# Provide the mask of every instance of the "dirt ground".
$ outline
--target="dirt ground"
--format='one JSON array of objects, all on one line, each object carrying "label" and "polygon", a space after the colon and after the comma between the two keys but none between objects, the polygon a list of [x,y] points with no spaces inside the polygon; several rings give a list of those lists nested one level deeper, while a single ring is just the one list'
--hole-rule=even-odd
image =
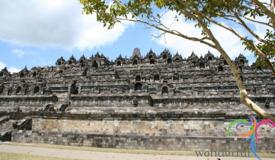
[{"label": "dirt ground", "polygon": [[[220,160],[254,160],[254,158],[249,158],[227,157],[203,157],[179,155],[168,155],[158,154],[126,153],[104,152],[98,151],[78,150],[66,148],[58,149],[60,148],[54,148],[39,146],[26,145],[12,144],[6,144],[2,143],[1,145],[0,143],[0,155],[4,153],[9,153],[22,154],[47,157],[52,157],[68,159],[81,160]],[[262,158],[262,160],[274,160],[275,158]]]}]

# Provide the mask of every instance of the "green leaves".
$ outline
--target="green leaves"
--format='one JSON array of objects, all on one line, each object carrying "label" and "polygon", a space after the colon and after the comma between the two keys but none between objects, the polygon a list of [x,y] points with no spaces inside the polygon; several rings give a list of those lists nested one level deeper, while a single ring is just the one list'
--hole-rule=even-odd
[{"label": "green leaves", "polygon": [[[167,10],[176,12],[180,15],[184,16],[185,20],[192,20],[197,23],[196,27],[200,27],[194,14],[206,16],[202,20],[202,22],[209,26],[210,22],[206,17],[214,19],[223,18],[226,16],[231,18],[237,15],[241,17],[249,16],[251,18],[259,17],[265,15],[261,8],[255,5],[252,1],[242,0],[112,0],[108,1],[102,0],[79,0],[83,5],[84,13],[89,14],[96,14],[97,20],[103,23],[103,25],[111,29],[115,24],[120,22],[119,18],[124,18],[141,19],[147,22],[155,24],[157,22],[152,21],[152,17],[158,19],[162,18],[160,14],[156,12],[157,9],[162,10]],[[255,45],[264,53],[271,59],[274,58],[275,52],[275,35],[274,31],[268,30],[265,37],[265,41],[257,44],[253,41],[246,38],[243,42],[247,49],[252,52],[256,53]],[[203,35],[206,36],[206,33],[203,32]]]},{"label": "green leaves", "polygon": [[245,0],[122,0],[124,1],[118,0],[114,0],[106,2],[105,0],[80,0],[84,7],[84,13],[89,14],[97,14],[98,20],[110,26],[114,25],[117,22],[116,19],[121,16],[126,16],[130,14],[134,16],[131,18],[140,17],[151,17],[156,7],[157,8],[162,9],[166,9],[180,13],[183,10],[193,10],[201,12],[205,15],[212,17],[217,17],[220,15],[227,13],[232,13],[238,10],[242,9],[243,4]]},{"label": "green leaves", "polygon": [[165,1],[164,3],[165,0],[156,0],[156,2],[155,2],[157,7],[161,8],[165,5]]},{"label": "green leaves", "polygon": [[[266,55],[269,60],[270,61],[274,63],[275,52],[275,32],[270,30],[267,30],[265,37],[265,41],[264,43],[262,42],[257,45],[258,48],[264,53],[266,53]],[[259,67],[266,68],[268,66],[268,62],[264,59],[256,54],[255,53],[256,59],[256,66]]]}]

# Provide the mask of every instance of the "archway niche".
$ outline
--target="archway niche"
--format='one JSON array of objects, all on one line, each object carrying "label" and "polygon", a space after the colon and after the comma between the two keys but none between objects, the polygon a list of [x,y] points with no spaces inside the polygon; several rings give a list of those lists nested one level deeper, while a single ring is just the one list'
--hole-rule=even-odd
[{"label": "archway niche", "polygon": [[81,64],[84,63],[84,60],[80,59],[82,60],[79,61]]},{"label": "archway niche", "polygon": [[204,62],[200,62],[199,67],[201,68],[205,68],[205,63]]},{"label": "archway niche", "polygon": [[168,88],[169,87],[165,86],[163,87],[162,88],[162,95],[167,94],[168,94]]},{"label": "archway niche", "polygon": [[165,53],[162,58],[165,59],[167,59],[167,55]]},{"label": "archway niche", "polygon": [[134,89],[135,91],[142,90],[142,84],[140,83],[136,83]]},{"label": "archway niche", "polygon": [[135,80],[137,81],[141,81],[141,76],[140,75],[136,75]]},{"label": "archway niche", "polygon": [[121,61],[117,61],[117,66],[121,66]]},{"label": "archway niche", "polygon": [[170,58],[168,58],[167,61],[168,64],[171,64],[172,63],[172,59]]},{"label": "archway niche", "polygon": [[154,64],[155,62],[155,61],[152,57],[150,60],[150,64]]},{"label": "archway niche", "polygon": [[138,61],[136,59],[132,61],[134,62],[131,64],[136,65],[138,64]]},{"label": "archway niche", "polygon": [[158,81],[160,79],[158,74],[154,75],[154,81]]},{"label": "archway niche", "polygon": [[98,66],[98,63],[95,61],[93,61],[92,67],[96,68],[97,70]]},{"label": "archway niche", "polygon": [[19,75],[21,78],[24,77],[24,73],[22,72],[20,72]]},{"label": "archway niche", "polygon": [[85,67],[85,62],[82,60],[80,60],[81,67]]},{"label": "archway niche", "polygon": [[37,94],[39,91],[39,87],[37,86],[35,86],[33,92],[35,94]]},{"label": "archway niche", "polygon": [[137,107],[138,105],[138,99],[136,97],[133,99],[133,103],[134,107]]},{"label": "archway niche", "polygon": [[228,65],[227,61],[225,60],[223,61],[224,65]]},{"label": "archway niche", "polygon": [[36,77],[37,73],[35,72],[33,72],[32,76],[35,77]]},{"label": "archway niche", "polygon": [[265,104],[265,108],[269,109],[270,107],[270,100],[266,99]]},{"label": "archway niche", "polygon": [[16,90],[16,94],[20,93],[22,88],[19,86],[18,86]]},{"label": "archway niche", "polygon": [[243,59],[240,59],[239,62],[241,65],[245,65],[243,64],[245,63]]},{"label": "archway niche", "polygon": [[0,87],[0,94],[4,93],[3,92],[5,87],[2,85]]},{"label": "archway niche", "polygon": [[223,71],[223,67],[222,66],[218,66],[218,70],[219,72]]},{"label": "archway niche", "polygon": [[72,85],[71,83],[70,92],[72,94],[78,94],[79,93],[77,85],[76,86],[77,81],[73,81]]},{"label": "archway niche", "polygon": [[11,95],[13,90],[11,89],[13,88],[9,88],[7,92],[7,95]]},{"label": "archway niche", "polygon": [[179,80],[179,75],[178,74],[174,74],[173,76],[173,80]]},{"label": "archway niche", "polygon": [[115,79],[120,79],[120,77],[118,73],[119,72],[115,72],[115,76],[114,74]]},{"label": "archway niche", "polygon": [[88,68],[85,68],[82,73],[82,76],[87,76],[88,70]]}]

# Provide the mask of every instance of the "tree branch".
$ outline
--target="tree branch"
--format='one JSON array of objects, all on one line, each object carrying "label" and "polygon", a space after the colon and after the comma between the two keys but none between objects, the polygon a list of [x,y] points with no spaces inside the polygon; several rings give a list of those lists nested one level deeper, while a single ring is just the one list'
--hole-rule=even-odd
[{"label": "tree branch", "polygon": [[272,27],[270,28],[274,29],[274,27],[268,23],[267,23],[253,19],[251,19],[245,16],[242,17],[249,21],[263,25],[267,26],[268,27]]},{"label": "tree branch", "polygon": [[260,38],[257,34],[250,29],[244,21],[240,18],[238,14],[235,14],[235,16],[243,27],[252,35],[259,41],[265,43],[267,42],[265,40]]},{"label": "tree branch", "polygon": [[[201,16],[202,16],[208,20],[208,21],[213,23],[229,31],[239,38],[239,39],[248,43],[253,47],[256,54],[261,57],[267,62],[268,68],[272,71],[272,75],[274,75],[275,77],[275,70],[272,64],[265,53],[258,48],[253,42],[252,40],[248,40],[248,39],[244,37],[236,31],[235,30],[220,23],[208,17],[201,13],[200,12]],[[247,27],[249,26],[246,26],[249,30],[251,30]],[[241,21],[240,23],[242,23]],[[245,23],[244,25],[246,25]],[[253,32],[252,30],[251,32]]]},{"label": "tree branch", "polygon": [[162,24],[162,26],[165,26],[165,28],[159,27],[158,25],[152,24],[146,21],[135,19],[130,19],[118,18],[118,20],[124,20],[134,22],[138,22],[149,26],[164,32],[170,33],[170,34],[178,36],[183,38],[186,39],[202,43],[209,46],[213,48],[214,48],[216,47],[212,44],[204,40],[208,38],[202,37],[204,38],[200,38],[188,36],[184,34],[181,33],[181,32],[174,30],[170,30],[169,28]]},{"label": "tree branch", "polygon": [[253,111],[258,114],[266,118],[269,118],[275,121],[275,117],[273,117],[265,111],[259,106],[251,100],[248,96],[245,86],[244,86],[240,77],[240,73],[238,68],[231,60],[227,53],[222,47],[218,41],[215,37],[212,32],[208,27],[206,23],[203,20],[203,16],[198,12],[194,12],[198,15],[196,16],[194,16],[202,27],[203,29],[208,35],[212,41],[215,45],[217,50],[221,53],[222,56],[226,61],[229,65],[238,87],[240,91],[240,98],[243,103]]},{"label": "tree branch", "polygon": [[257,0],[253,0],[253,1],[265,14],[271,18],[271,22],[274,28],[275,28],[275,14],[267,8],[264,4]]}]

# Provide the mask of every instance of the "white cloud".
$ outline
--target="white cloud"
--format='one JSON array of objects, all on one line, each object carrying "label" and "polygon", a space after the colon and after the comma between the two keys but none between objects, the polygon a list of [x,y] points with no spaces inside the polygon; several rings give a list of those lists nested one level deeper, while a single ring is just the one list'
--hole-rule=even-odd
[{"label": "white cloud", "polygon": [[13,73],[21,71],[20,70],[20,69],[15,67],[12,67],[8,68],[9,72]]},{"label": "white cloud", "polygon": [[[188,40],[169,34],[166,34],[166,35],[154,40],[159,44],[168,48],[170,48],[176,51],[177,51],[185,57],[188,57],[191,53],[193,50],[196,54],[200,55],[204,55],[209,51],[210,51],[216,55],[220,55],[219,54],[216,50],[209,47],[201,43]],[[210,27],[213,33],[220,42],[224,49],[228,52],[230,57],[233,58],[237,56],[241,53],[242,53],[246,55],[252,54],[243,48],[245,47],[243,46],[241,41],[234,35],[230,32],[223,29],[215,25],[214,25]],[[201,31],[200,29],[195,27],[195,23],[190,21],[185,22],[183,18],[179,21],[175,21],[174,18],[176,14],[175,13],[170,11],[165,14],[162,18],[163,23],[169,26],[171,26],[171,29],[177,30],[182,32],[183,34],[196,37],[202,37],[201,35]],[[246,34],[247,33],[243,30],[239,30],[242,34]],[[153,31],[155,35],[156,34],[160,34],[160,32],[158,31]],[[254,27],[257,29],[258,26]]]},{"label": "white cloud", "polygon": [[10,51],[14,54],[19,58],[24,57],[22,56],[26,55],[26,52],[23,50],[17,49],[13,49]]},{"label": "white cloud", "polygon": [[5,64],[1,62],[0,63],[0,69],[3,69],[5,66]]},{"label": "white cloud", "polygon": [[[18,72],[21,70],[15,67],[7,67],[8,71],[12,73]],[[0,70],[2,70],[5,66],[6,68],[6,64],[2,62],[0,62]]]},{"label": "white cloud", "polygon": [[91,15],[82,15],[82,6],[78,0],[28,0],[28,3],[24,0],[17,0],[15,1],[0,1],[0,19],[1,23],[0,28],[0,40],[22,45],[41,47],[60,47],[68,49],[78,48],[81,49],[89,49],[113,42],[121,36],[128,24],[118,24],[111,30],[104,28],[102,24],[96,21],[96,17]]}]

